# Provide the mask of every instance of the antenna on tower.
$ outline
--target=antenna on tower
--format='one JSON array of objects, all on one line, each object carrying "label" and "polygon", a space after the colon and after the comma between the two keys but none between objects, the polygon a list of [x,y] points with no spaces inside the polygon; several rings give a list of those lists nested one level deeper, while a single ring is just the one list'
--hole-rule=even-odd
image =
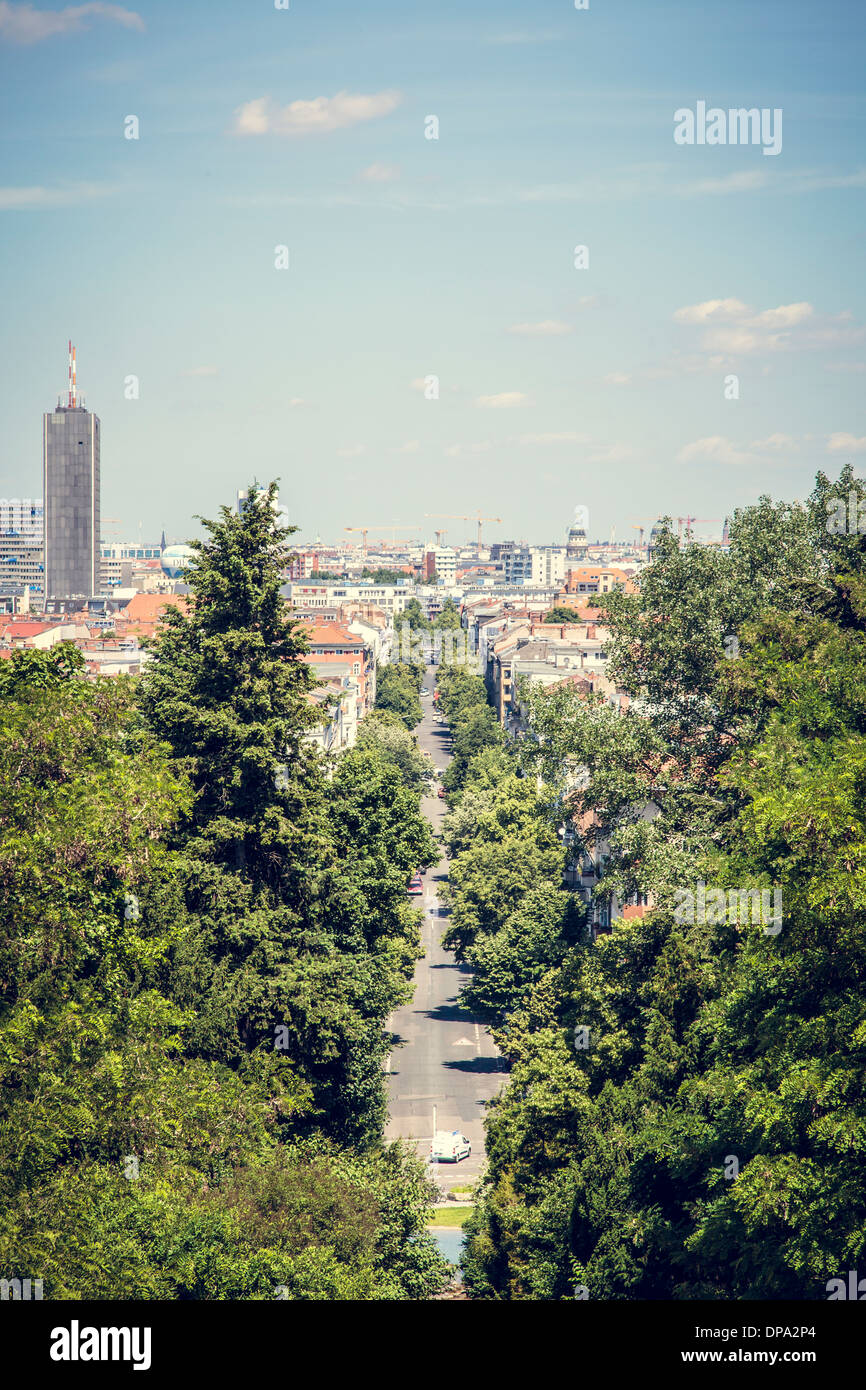
[{"label": "antenna on tower", "polygon": [[72,409],[73,403],[73,349],[71,340],[68,340],[68,408]]},{"label": "antenna on tower", "polygon": [[72,340],[68,340],[68,408],[75,408],[78,404],[78,400],[76,374],[76,350],[71,341]]}]

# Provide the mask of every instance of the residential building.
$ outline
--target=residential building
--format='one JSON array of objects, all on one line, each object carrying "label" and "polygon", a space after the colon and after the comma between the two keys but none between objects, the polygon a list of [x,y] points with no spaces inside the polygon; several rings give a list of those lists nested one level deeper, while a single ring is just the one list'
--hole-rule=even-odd
[{"label": "residential building", "polygon": [[439,546],[434,551],[435,563],[434,567],[439,583],[448,587],[452,586],[456,583],[457,560],[457,552],[451,548]]},{"label": "residential building", "polygon": [[291,581],[282,586],[281,592],[296,609],[322,609],[349,603],[356,603],[382,608],[392,620],[402,612],[407,602],[416,595],[414,582],[407,580],[405,584],[385,585],[364,581],[356,583],[340,582],[299,582]]},{"label": "residential building", "polygon": [[44,591],[44,568],[43,553],[44,531],[44,507],[42,499],[19,498],[7,499],[0,499],[0,594],[22,596],[27,592],[41,596]]},{"label": "residential building", "polygon": [[565,578],[567,558],[565,546],[534,546],[530,548],[531,564],[531,579],[533,584],[562,586]]},{"label": "residential building", "polygon": [[309,651],[302,659],[313,667],[322,681],[346,676],[354,678],[357,683],[359,696],[358,718],[362,717],[373,709],[376,694],[375,665],[372,643],[367,641],[364,636],[352,632],[345,624],[308,622],[304,624]]}]

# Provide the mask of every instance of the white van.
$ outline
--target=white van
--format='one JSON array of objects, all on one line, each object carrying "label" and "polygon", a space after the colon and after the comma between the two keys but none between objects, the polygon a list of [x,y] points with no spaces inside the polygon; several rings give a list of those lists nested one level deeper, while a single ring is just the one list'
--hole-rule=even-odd
[{"label": "white van", "polygon": [[470,1156],[471,1152],[471,1144],[465,1136],[457,1131],[450,1132],[438,1131],[434,1136],[431,1148],[431,1160],[441,1162],[458,1162]]}]

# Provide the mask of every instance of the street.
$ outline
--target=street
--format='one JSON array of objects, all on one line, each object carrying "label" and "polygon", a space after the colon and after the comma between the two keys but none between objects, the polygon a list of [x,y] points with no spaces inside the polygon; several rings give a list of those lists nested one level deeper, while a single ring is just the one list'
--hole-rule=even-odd
[{"label": "street", "polygon": [[[484,1168],[484,1106],[505,1080],[497,1050],[485,1026],[457,1006],[457,994],[468,973],[440,943],[447,926],[447,915],[439,903],[438,888],[447,879],[447,862],[444,858],[424,875],[425,884],[423,937],[424,957],[416,964],[413,1001],[395,1012],[389,1021],[396,1041],[389,1059],[389,1116],[385,1137],[414,1139],[420,1155],[428,1159],[436,1114],[436,1130],[459,1130],[471,1141],[472,1156],[458,1163],[438,1163],[432,1166],[437,1181],[446,1190],[477,1178]],[[433,765],[444,769],[449,762],[447,726],[434,723],[432,698],[421,699],[425,717],[416,732],[421,750],[431,752]],[[422,810],[438,834],[448,805],[434,793],[423,798]],[[434,668],[429,667],[424,686],[434,689]]]}]

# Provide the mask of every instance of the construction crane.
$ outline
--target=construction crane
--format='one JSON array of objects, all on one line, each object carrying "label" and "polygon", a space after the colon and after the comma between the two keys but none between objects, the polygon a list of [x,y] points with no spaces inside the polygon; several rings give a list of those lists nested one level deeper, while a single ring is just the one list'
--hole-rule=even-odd
[{"label": "construction crane", "polygon": [[380,524],[361,527],[357,526],[347,526],[343,529],[350,532],[360,532],[362,535],[362,548],[365,556],[368,552],[368,544],[367,537],[369,531],[380,529],[394,533],[392,537],[392,544],[393,544],[397,530],[420,529],[420,525],[386,524]]},{"label": "construction crane", "polygon": [[722,519],[716,518],[698,518],[693,516],[677,517],[678,527],[678,538],[680,537],[682,524],[685,521],[685,539],[689,538],[692,523],[711,523],[718,522]]},{"label": "construction crane", "polygon": [[446,533],[446,530],[438,530],[434,528],[434,535],[436,536],[437,546],[441,547],[444,546]]},{"label": "construction crane", "polygon": [[428,518],[437,519],[456,519],[467,520],[476,522],[478,528],[477,537],[477,545],[480,552],[482,544],[482,522],[502,523],[502,519],[498,517],[483,516],[479,511],[470,515],[462,514],[425,514]]},{"label": "construction crane", "polygon": [[654,524],[658,522],[659,517],[652,517],[646,516],[638,519],[632,518],[633,528],[639,530],[639,546],[643,547],[645,527],[639,523],[650,519]]}]

